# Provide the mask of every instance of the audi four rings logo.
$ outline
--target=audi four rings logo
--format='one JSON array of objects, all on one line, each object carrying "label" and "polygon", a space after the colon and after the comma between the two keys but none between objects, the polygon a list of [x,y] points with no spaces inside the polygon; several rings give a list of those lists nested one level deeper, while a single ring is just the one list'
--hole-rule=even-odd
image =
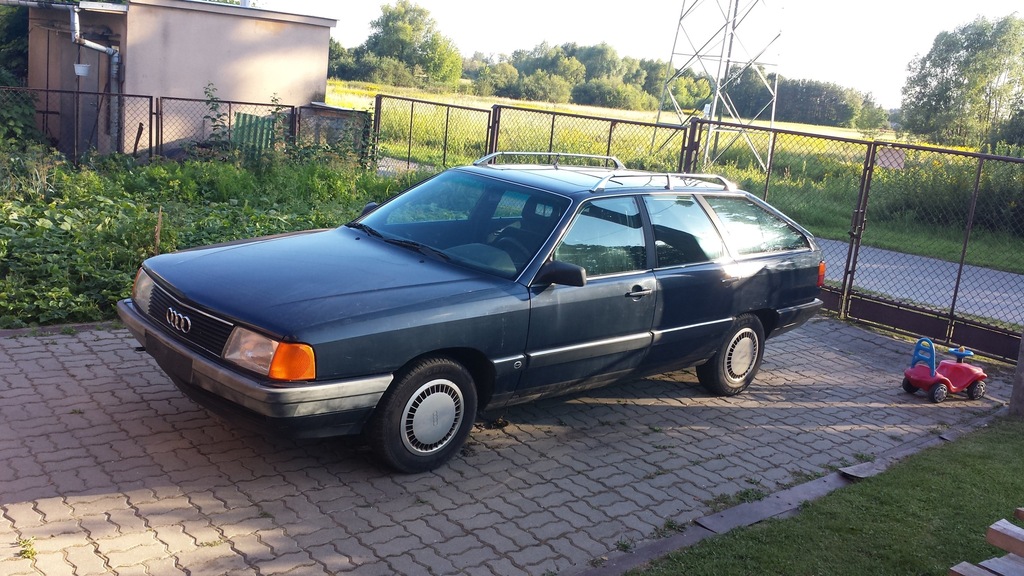
[{"label": "audi four rings logo", "polygon": [[189,333],[192,327],[191,319],[186,315],[176,310],[172,307],[168,307],[165,315],[165,319],[168,324],[175,329],[185,334]]}]

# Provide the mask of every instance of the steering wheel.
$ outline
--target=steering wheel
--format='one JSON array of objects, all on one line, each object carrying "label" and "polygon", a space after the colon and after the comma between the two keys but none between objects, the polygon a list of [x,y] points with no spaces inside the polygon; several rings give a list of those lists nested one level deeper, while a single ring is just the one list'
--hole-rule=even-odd
[{"label": "steering wheel", "polygon": [[495,242],[494,246],[501,249],[507,253],[516,264],[517,269],[526,264],[534,254],[522,244],[519,240],[512,236],[507,235],[498,238]]}]

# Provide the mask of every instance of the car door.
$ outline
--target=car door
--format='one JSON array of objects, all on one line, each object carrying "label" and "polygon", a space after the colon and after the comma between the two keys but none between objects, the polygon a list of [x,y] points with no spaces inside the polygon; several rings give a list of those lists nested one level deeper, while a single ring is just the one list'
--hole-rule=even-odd
[{"label": "car door", "polygon": [[654,272],[658,282],[657,310],[653,327],[654,341],[642,368],[644,373],[658,373],[690,365],[713,354],[724,332],[731,326],[736,279],[723,240],[701,203],[692,194],[660,194],[644,196],[643,202],[652,224],[657,264]]},{"label": "car door", "polygon": [[631,196],[590,200],[583,204],[566,233],[553,251],[553,259],[581,266],[587,271],[586,286],[541,285],[531,288],[531,313],[527,344],[526,368],[514,401],[607,383],[632,372],[639,366],[650,345],[656,297],[656,280],[648,265],[646,232],[636,199]]}]

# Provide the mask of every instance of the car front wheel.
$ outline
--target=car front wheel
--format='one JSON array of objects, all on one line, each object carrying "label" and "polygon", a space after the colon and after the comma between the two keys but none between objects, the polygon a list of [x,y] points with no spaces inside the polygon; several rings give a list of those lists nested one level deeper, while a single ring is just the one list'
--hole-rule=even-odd
[{"label": "car front wheel", "polygon": [[758,371],[763,355],[764,334],[762,325],[756,316],[747,314],[737,317],[715,355],[705,363],[696,367],[696,373],[701,384],[711,393],[722,396],[732,396],[740,393],[752,382]]},{"label": "car front wheel", "polygon": [[447,358],[432,358],[417,362],[402,373],[380,401],[367,429],[367,441],[381,459],[388,465],[402,472],[420,472],[433,469],[450,459],[464,444],[475,422],[477,400],[475,386],[471,375],[463,366]]}]

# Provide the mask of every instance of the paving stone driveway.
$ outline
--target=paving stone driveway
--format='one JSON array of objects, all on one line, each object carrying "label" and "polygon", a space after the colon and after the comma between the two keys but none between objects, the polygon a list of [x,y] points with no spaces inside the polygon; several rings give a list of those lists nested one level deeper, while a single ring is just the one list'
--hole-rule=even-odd
[{"label": "paving stone driveway", "polygon": [[903,392],[898,383],[913,346],[824,317],[769,343],[760,378],[744,395],[726,400],[705,395],[690,370],[507,410],[505,427],[477,427],[462,456],[433,473],[395,476],[381,469],[356,443],[328,440],[298,442],[252,435],[215,420],[177,391],[123,329],[92,328],[68,334],[8,336],[0,339],[0,574],[153,574],[561,574],[583,572],[607,557],[650,541],[746,494],[770,493],[992,413],[1010,396],[1011,378],[994,377],[982,402],[954,397],[939,406]]}]

